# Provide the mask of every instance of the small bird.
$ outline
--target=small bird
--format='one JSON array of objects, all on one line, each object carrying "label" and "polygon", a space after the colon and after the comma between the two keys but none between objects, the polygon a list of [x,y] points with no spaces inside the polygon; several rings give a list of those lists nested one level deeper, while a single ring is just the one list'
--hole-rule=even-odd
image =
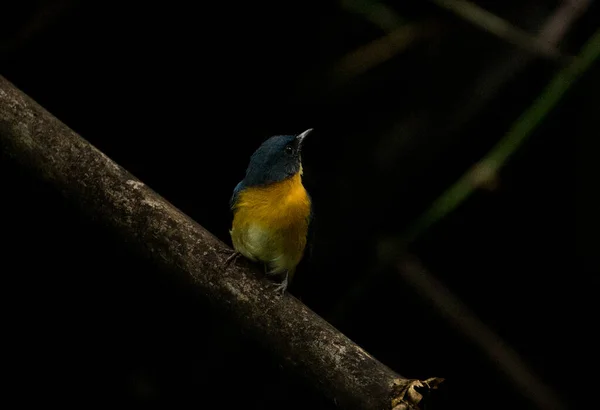
[{"label": "small bird", "polygon": [[305,138],[313,129],[309,129],[297,135],[277,135],[266,140],[251,156],[244,179],[235,187],[230,202],[233,218],[230,234],[235,252],[227,259],[237,258],[240,254],[251,260],[264,263],[267,275],[284,275],[283,281],[276,286],[276,291],[284,293],[292,279],[298,264],[303,258],[307,242],[307,236],[312,218],[312,207],[311,198],[302,183],[303,169],[301,159],[302,146]]}]

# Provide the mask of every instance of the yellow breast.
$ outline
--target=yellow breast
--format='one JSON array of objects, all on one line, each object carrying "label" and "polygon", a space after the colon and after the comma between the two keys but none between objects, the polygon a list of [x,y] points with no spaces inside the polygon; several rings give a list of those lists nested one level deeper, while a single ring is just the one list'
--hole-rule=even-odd
[{"label": "yellow breast", "polygon": [[291,178],[262,187],[250,187],[240,192],[234,207],[234,218],[231,233],[234,248],[245,256],[252,260],[257,260],[267,263],[274,274],[288,270],[291,274],[302,258],[306,244],[306,238],[311,207],[310,200],[301,181],[301,171]]}]

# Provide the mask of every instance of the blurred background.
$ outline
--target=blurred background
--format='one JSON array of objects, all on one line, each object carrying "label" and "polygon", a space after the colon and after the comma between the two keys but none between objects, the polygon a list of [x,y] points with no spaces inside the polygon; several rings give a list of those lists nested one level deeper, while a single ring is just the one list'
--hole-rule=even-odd
[{"label": "blurred background", "polygon": [[[0,74],[109,156],[229,245],[231,215],[227,205],[234,187],[243,177],[249,156],[268,136],[314,129],[303,148],[304,182],[315,205],[316,229],[312,257],[303,263],[290,292],[393,370],[408,378],[444,377],[447,381],[426,401],[427,409],[573,408],[589,399],[584,371],[597,364],[595,300],[598,267],[595,212],[592,144],[599,132],[600,63],[582,65],[585,44],[600,27],[600,9],[595,1],[391,1],[357,0],[286,2],[136,2],[57,0],[24,0],[0,5]],[[126,243],[6,157],[1,155],[4,331],[5,390],[23,404],[40,401],[59,405],[156,405],[165,408],[335,409],[310,384],[282,369],[266,349],[261,349],[191,292],[130,252]]]}]

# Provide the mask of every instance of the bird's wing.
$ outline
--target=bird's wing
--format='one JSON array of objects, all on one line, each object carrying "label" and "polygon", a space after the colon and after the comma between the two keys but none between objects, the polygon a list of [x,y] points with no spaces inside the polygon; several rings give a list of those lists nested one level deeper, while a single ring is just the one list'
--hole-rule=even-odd
[{"label": "bird's wing", "polygon": [[233,191],[233,193],[231,197],[229,202],[230,208],[233,208],[237,200],[238,195],[241,190],[242,190],[244,181],[242,179],[236,186]]}]

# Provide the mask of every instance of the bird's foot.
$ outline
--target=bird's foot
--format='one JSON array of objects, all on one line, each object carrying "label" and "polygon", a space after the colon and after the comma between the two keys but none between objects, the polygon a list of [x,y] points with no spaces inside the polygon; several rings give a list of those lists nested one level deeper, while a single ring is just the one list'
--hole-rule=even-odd
[{"label": "bird's foot", "polygon": [[224,268],[227,269],[231,263],[238,259],[241,255],[241,253],[232,249],[228,248],[222,249],[223,254],[224,253],[229,254],[223,265]]},{"label": "bird's foot", "polygon": [[287,272],[282,282],[278,283],[273,283],[270,285],[275,287],[275,292],[279,293],[281,297],[282,296],[284,295],[287,289],[288,285],[288,275]]}]

